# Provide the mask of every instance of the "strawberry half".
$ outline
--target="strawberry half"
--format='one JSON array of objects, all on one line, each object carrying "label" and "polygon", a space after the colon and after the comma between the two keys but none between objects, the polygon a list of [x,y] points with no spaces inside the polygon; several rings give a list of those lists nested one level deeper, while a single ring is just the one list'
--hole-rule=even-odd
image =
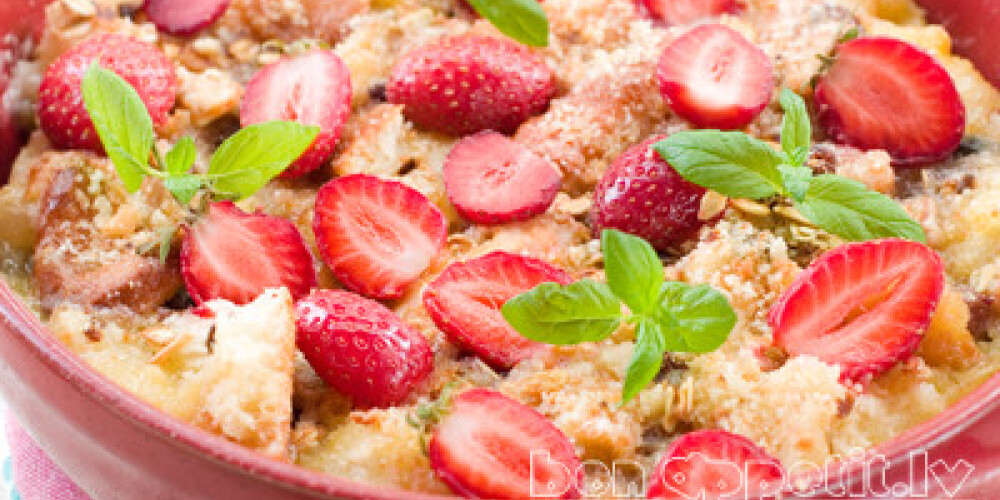
[{"label": "strawberry half", "polygon": [[239,305],[250,303],[268,288],[287,287],[294,298],[302,297],[317,285],[317,278],[312,256],[296,227],[287,220],[261,213],[247,214],[230,202],[219,202],[211,205],[206,215],[185,230],[181,253],[181,271],[190,296],[199,305],[210,300],[223,299]]},{"label": "strawberry half", "polygon": [[722,430],[702,430],[683,435],[669,446],[658,463],[651,478],[647,498],[682,499],[705,498],[755,498],[763,494],[774,494],[783,484],[785,473],[780,463],[757,445],[744,437]]},{"label": "strawberry half", "polygon": [[379,303],[345,291],[317,290],[297,303],[297,345],[319,376],[336,390],[350,397],[355,405],[366,408],[391,406],[402,403],[417,385],[429,375],[433,368],[433,353],[426,339],[407,325],[394,313]]},{"label": "strawberry half", "polygon": [[769,312],[768,319],[773,329],[775,343],[791,355],[808,355],[841,367],[843,380],[857,382],[882,373],[914,353],[931,319],[944,288],[944,270],[939,256],[926,245],[900,239],[886,239],[844,245],[825,253],[804,271]]},{"label": "strawberry half", "polygon": [[737,31],[720,24],[705,24],[692,29],[669,44],[659,60],[657,72],[661,93],[676,114],[700,128],[733,129],[746,125],[755,119],[770,101],[774,84],[773,68],[766,54]]},{"label": "strawberry half", "polygon": [[573,445],[562,432],[537,411],[495,391],[479,388],[466,391],[454,397],[450,410],[436,428],[428,448],[431,465],[437,474],[456,494],[469,498],[486,498],[500,500],[519,500],[533,498],[578,498],[582,477],[582,467]]},{"label": "strawberry half", "polygon": [[561,185],[561,174],[552,163],[534,153],[526,147],[496,132],[485,131],[461,140],[451,151],[444,165],[444,180],[449,199],[463,217],[471,222],[479,224],[498,224],[527,219],[546,211],[553,201]]},{"label": "strawberry half", "polygon": [[83,103],[81,83],[86,70],[95,61],[124,79],[136,90],[156,125],[163,125],[175,101],[178,84],[173,65],[155,46],[121,34],[101,34],[90,37],[65,52],[52,63],[46,71],[39,90],[38,117],[41,128],[56,147],[64,149],[83,149],[103,154],[104,148]]},{"label": "strawberry half", "polygon": [[421,193],[401,183],[366,175],[352,175],[332,180],[321,188],[317,196],[314,229],[321,256],[338,280],[350,290],[378,299],[393,299],[402,296],[406,288],[430,266],[432,260],[443,246],[447,235],[447,225],[443,213]]},{"label": "strawberry half", "polygon": [[467,35],[447,38],[418,48],[404,55],[391,72],[387,86],[387,98],[391,103],[403,105],[406,116],[420,127],[447,134],[459,136],[490,129],[509,134],[530,117],[545,110],[556,91],[555,75],[543,59],[524,46],[505,38]]},{"label": "strawberry half", "polygon": [[305,54],[284,58],[263,68],[248,83],[240,112],[241,124],[244,126],[276,120],[293,121],[308,125],[317,125],[322,130],[311,147],[282,174],[282,178],[295,178],[316,170],[331,156],[351,111],[352,87],[349,71],[344,63],[332,50],[317,50]]},{"label": "strawberry half", "polygon": [[965,123],[965,109],[950,75],[930,54],[902,40],[884,37],[862,37],[843,44],[836,49],[834,62],[817,81],[814,99],[819,124],[834,141],[864,149],[882,149],[888,152],[897,166],[919,165],[944,159],[957,149],[964,135]]},{"label": "strawberry half", "polygon": [[424,290],[423,303],[434,322],[456,345],[475,354],[497,369],[509,369],[519,362],[531,356],[544,346],[520,335],[507,323],[500,310],[506,301],[545,282],[570,283],[572,279],[565,272],[539,259],[498,251],[468,261],[452,264]]},{"label": "strawberry half", "polygon": [[142,9],[159,30],[173,35],[184,36],[193,34],[212,24],[223,15],[230,4],[230,0],[145,0]]},{"label": "strawberry half", "polygon": [[739,8],[735,0],[641,0],[642,4],[652,17],[663,21],[670,25],[682,25],[691,24],[701,20],[726,14],[734,14],[738,12]]}]

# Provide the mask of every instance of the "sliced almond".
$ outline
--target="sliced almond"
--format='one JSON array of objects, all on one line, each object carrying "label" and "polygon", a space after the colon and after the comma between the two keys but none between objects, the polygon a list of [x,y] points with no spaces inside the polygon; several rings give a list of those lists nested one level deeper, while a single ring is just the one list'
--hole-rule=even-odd
[{"label": "sliced almond", "polygon": [[703,221],[711,220],[719,215],[726,209],[728,198],[714,191],[708,190],[702,198],[698,214],[698,220]]}]

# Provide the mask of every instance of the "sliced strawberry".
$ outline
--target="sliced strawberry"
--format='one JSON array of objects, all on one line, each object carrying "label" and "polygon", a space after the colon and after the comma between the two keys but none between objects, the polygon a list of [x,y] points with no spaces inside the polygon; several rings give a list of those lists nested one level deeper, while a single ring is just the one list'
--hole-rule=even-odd
[{"label": "sliced strawberry", "polygon": [[187,229],[183,240],[181,254],[181,269],[189,294],[197,304],[216,299],[223,299],[240,305],[250,303],[268,288],[287,287],[295,299],[303,296],[316,286],[317,280],[312,257],[296,227],[287,220],[261,213],[247,214],[230,202],[213,203],[204,217]]},{"label": "sliced strawberry", "polygon": [[523,46],[505,38],[466,35],[446,38],[406,53],[392,71],[387,86],[387,97],[391,103],[403,105],[406,116],[417,125],[427,129],[453,135],[466,135],[488,129],[509,134],[528,118],[545,110],[556,91],[555,75],[542,58]]},{"label": "sliced strawberry", "polygon": [[55,146],[64,149],[84,149],[103,154],[104,149],[83,102],[81,84],[84,74],[91,64],[96,61],[105,68],[111,70],[134,87],[146,106],[155,124],[163,124],[175,101],[178,84],[173,65],[155,46],[121,34],[101,34],[90,37],[66,51],[47,68],[39,90],[38,115],[40,126]]},{"label": "sliced strawberry", "polygon": [[943,293],[944,273],[940,258],[931,248],[919,243],[894,238],[843,245],[824,254],[805,270],[769,312],[768,320],[774,331],[775,343],[791,355],[810,355],[828,363],[840,366],[844,380],[859,381],[882,373],[914,353]]},{"label": "sliced strawberry", "polygon": [[462,216],[471,222],[481,224],[497,224],[528,219],[546,211],[553,201],[561,185],[561,173],[552,163],[534,153],[526,147],[492,131],[486,131],[464,138],[453,148],[444,165],[445,186],[450,200]]},{"label": "sliced strawberry", "polygon": [[398,298],[429,266],[432,260],[444,244],[447,233],[446,220],[440,210],[421,193],[401,183],[366,175],[352,175],[331,180],[318,192],[314,222],[314,229],[322,258],[339,281],[349,289],[370,297],[381,299]]},{"label": "sliced strawberry", "polygon": [[433,368],[433,353],[426,339],[406,324],[394,313],[379,303],[345,291],[317,290],[297,303],[297,344],[302,353],[319,376],[336,390],[350,397],[355,405],[366,408],[385,407],[402,403],[419,383],[429,375]]},{"label": "sliced strawberry", "polygon": [[452,264],[424,290],[423,302],[435,324],[458,346],[478,356],[495,368],[508,369],[542,349],[543,345],[527,339],[517,333],[502,316],[501,308],[506,301],[544,282],[569,283],[572,279],[563,271],[535,258],[504,252],[494,252],[487,255],[463,262]]},{"label": "sliced strawberry", "polygon": [[785,473],[780,463],[757,445],[744,437],[722,430],[703,430],[686,434],[675,441],[668,447],[657,465],[651,478],[647,498],[679,499],[756,498],[762,494],[774,494],[782,485]]},{"label": "sliced strawberry", "polygon": [[230,0],[145,0],[142,9],[159,30],[174,35],[182,36],[194,34],[215,22],[224,13],[230,4]]},{"label": "sliced strawberry", "polygon": [[954,83],[945,69],[929,54],[905,41],[886,37],[864,37],[842,44],[837,48],[834,61],[827,71],[818,79],[815,91],[815,104],[818,121],[834,141],[864,149],[882,149],[888,151],[897,166],[919,165],[943,159],[956,150],[964,134],[965,122],[965,109]]},{"label": "sliced strawberry", "polygon": [[349,71],[344,63],[332,50],[317,50],[305,54],[284,58],[263,68],[248,83],[240,112],[241,124],[245,126],[275,120],[296,121],[303,124],[320,126],[321,131],[311,147],[281,175],[285,178],[292,178],[301,176],[319,168],[332,154],[351,111],[352,87]]},{"label": "sliced strawberry", "polygon": [[725,14],[735,14],[740,10],[736,0],[640,0],[652,17],[663,21],[670,25],[687,25],[707,18],[719,16]]},{"label": "sliced strawberry", "polygon": [[463,392],[453,399],[451,409],[437,427],[430,442],[428,451],[431,465],[437,474],[456,494],[469,498],[486,498],[500,500],[518,500],[534,498],[578,499],[582,476],[582,467],[573,445],[562,432],[537,411],[495,391],[478,388]]},{"label": "sliced strawberry", "polygon": [[774,80],[772,64],[764,52],[735,30],[720,24],[705,24],[692,29],[669,44],[660,58],[657,73],[661,92],[673,111],[696,126],[703,128],[732,129],[742,127],[755,119],[769,102],[773,93]]}]

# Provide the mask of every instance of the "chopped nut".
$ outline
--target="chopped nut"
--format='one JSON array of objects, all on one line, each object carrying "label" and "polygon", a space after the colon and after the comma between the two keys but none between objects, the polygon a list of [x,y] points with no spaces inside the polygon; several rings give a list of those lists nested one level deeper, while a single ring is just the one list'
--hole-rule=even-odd
[{"label": "chopped nut", "polygon": [[702,199],[698,214],[698,219],[702,221],[710,220],[721,214],[726,209],[728,198],[714,191],[708,190]]},{"label": "chopped nut", "polygon": [[754,201],[743,199],[732,199],[731,202],[732,206],[738,210],[747,214],[762,217],[770,216],[771,209],[765,205]]}]

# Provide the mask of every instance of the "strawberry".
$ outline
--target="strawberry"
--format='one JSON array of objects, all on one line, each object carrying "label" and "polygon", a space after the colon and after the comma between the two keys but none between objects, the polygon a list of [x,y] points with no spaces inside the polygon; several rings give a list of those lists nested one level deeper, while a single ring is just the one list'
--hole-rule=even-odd
[{"label": "strawberry", "polygon": [[572,443],[562,432],[537,411],[493,390],[477,388],[462,392],[453,398],[450,410],[436,428],[428,447],[428,454],[433,470],[456,494],[469,498],[486,498],[500,500],[517,500],[533,498],[579,498],[583,470]]},{"label": "strawberry", "polygon": [[674,441],[665,451],[651,477],[647,498],[681,499],[696,498],[756,498],[763,493],[774,494],[782,485],[785,475],[782,465],[764,450],[746,438],[729,432],[718,430],[702,430],[686,434]]},{"label": "strawberry", "polygon": [[432,260],[443,246],[447,235],[447,225],[443,213],[421,193],[401,183],[366,175],[351,175],[332,180],[321,188],[317,196],[314,229],[321,256],[338,280],[350,290],[376,299],[392,299],[401,297],[408,286],[418,278],[430,265]]},{"label": "strawberry", "polygon": [[530,149],[495,132],[485,131],[462,139],[451,151],[444,165],[444,180],[449,199],[463,217],[471,222],[481,224],[497,224],[528,219],[546,211],[553,201],[561,185],[561,173],[552,163],[534,153]]},{"label": "strawberry", "polygon": [[423,336],[407,325],[394,313],[381,304],[346,291],[318,290],[297,302],[297,344],[304,356],[319,376],[333,388],[350,397],[355,405],[363,408],[386,407],[402,403],[419,383],[429,375],[433,368],[433,354],[429,344]]},{"label": "strawberry", "polygon": [[735,30],[719,24],[704,24],[692,29],[669,44],[664,51],[658,63],[657,74],[662,95],[676,114],[700,128],[735,129],[746,125],[755,119],[769,102],[773,93],[774,79],[772,65],[765,53]]},{"label": "strawberry", "polygon": [[282,174],[282,178],[295,178],[316,170],[331,156],[351,111],[352,85],[347,67],[333,51],[319,50],[304,54],[285,58],[263,68],[248,83],[240,112],[241,124],[245,126],[275,120],[296,121],[303,124],[320,126],[321,131],[311,147]]},{"label": "strawberry", "polygon": [[882,149],[888,152],[897,166],[920,165],[944,159],[957,149],[964,134],[965,122],[965,109],[954,83],[945,69],[929,54],[905,41],[884,37],[863,37],[840,45],[828,70],[817,80],[814,101],[819,124],[834,141],[864,149]]},{"label": "strawberry", "polygon": [[736,14],[739,9],[735,0],[641,0],[642,5],[652,17],[663,21],[670,25],[687,25],[707,18],[719,16],[725,14]]},{"label": "strawberry", "polygon": [[694,236],[706,222],[699,219],[699,211],[706,189],[684,179],[651,147],[666,136],[653,136],[642,143],[627,150],[615,160],[605,173],[595,191],[591,220],[595,236],[605,229],[615,229],[642,237],[661,252]]},{"label": "strawberry", "polygon": [[93,62],[97,62],[124,79],[136,89],[156,125],[163,124],[175,101],[178,84],[173,65],[155,46],[121,34],[99,34],[88,38],[65,52],[52,63],[46,71],[39,90],[38,117],[41,127],[55,146],[64,149],[84,149],[103,154],[104,149],[83,103],[81,84],[85,72]]},{"label": "strawberry", "polygon": [[769,312],[768,320],[774,332],[775,343],[791,355],[810,355],[828,363],[841,366],[844,381],[858,382],[882,373],[915,352],[943,293],[944,273],[940,258],[932,249],[920,243],[896,239],[886,239],[844,245],[824,254],[804,271]]},{"label": "strawberry", "polygon": [[145,0],[142,9],[159,30],[174,35],[182,36],[191,35],[210,25],[223,15],[230,4],[230,0]]},{"label": "strawberry", "polygon": [[186,229],[181,250],[181,269],[189,294],[197,304],[216,299],[223,299],[238,304],[248,304],[268,288],[287,287],[294,298],[302,297],[317,285],[317,279],[312,256],[299,232],[292,223],[284,219],[260,213],[247,214],[230,202],[213,203],[204,217]]},{"label": "strawberry", "polygon": [[418,48],[404,55],[391,72],[387,86],[387,96],[390,102],[404,106],[405,115],[420,127],[452,135],[465,135],[488,129],[509,134],[530,117],[545,110],[556,91],[555,75],[542,58],[523,46],[505,38],[466,35],[446,38]]},{"label": "strawberry", "polygon": [[468,261],[452,264],[424,290],[423,303],[434,322],[456,345],[475,354],[497,369],[508,369],[542,349],[543,345],[522,337],[502,317],[501,308],[506,301],[544,282],[571,283],[571,278],[565,272],[541,260],[511,253],[498,251]]}]

